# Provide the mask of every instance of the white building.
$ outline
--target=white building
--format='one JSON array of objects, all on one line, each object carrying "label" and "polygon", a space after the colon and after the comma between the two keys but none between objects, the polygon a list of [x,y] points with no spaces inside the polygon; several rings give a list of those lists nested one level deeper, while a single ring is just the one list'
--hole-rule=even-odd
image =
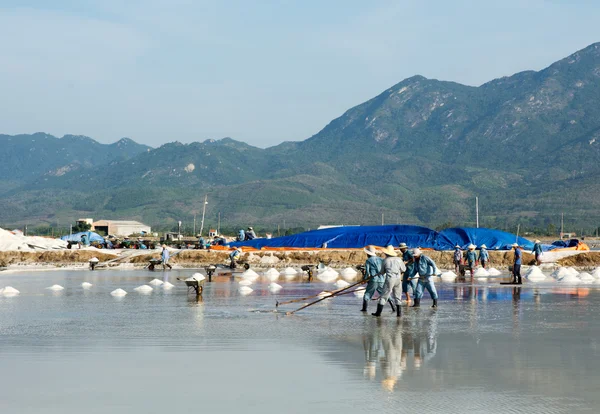
[{"label": "white building", "polygon": [[107,235],[111,235],[127,237],[133,234],[140,234],[144,233],[147,234],[151,233],[151,227],[139,222],[135,221],[111,220],[101,220],[93,223],[93,230],[103,232]]}]

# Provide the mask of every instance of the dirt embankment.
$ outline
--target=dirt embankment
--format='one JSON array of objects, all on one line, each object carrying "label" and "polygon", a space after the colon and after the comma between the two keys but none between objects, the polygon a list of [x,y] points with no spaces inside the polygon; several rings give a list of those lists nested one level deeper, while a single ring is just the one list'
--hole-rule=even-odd
[{"label": "dirt embankment", "polygon": [[595,267],[600,266],[600,252],[596,251],[590,252],[580,254],[572,256],[566,257],[557,261],[558,266],[570,267]]},{"label": "dirt embankment", "polygon": [[46,264],[48,263],[60,265],[65,265],[73,263],[87,263],[92,257],[96,257],[101,261],[107,261],[115,258],[115,256],[101,253],[100,251],[81,250],[46,250],[48,251],[30,252],[8,251],[0,251],[0,267],[5,267],[12,264]]}]

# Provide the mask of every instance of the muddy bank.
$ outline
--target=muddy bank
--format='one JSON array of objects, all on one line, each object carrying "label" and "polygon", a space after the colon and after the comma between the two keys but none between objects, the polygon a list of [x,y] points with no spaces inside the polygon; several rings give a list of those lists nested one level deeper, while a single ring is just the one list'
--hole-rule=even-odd
[{"label": "muddy bank", "polygon": [[[366,255],[362,250],[340,251],[300,251],[278,252],[248,252],[241,255],[240,260],[249,262],[253,267],[261,268],[295,266],[324,263],[337,268],[363,264],[366,259]],[[25,252],[0,252],[0,267],[18,264],[45,264],[61,266],[86,263],[93,257],[97,257],[102,263],[117,258],[113,255],[105,254],[100,251],[78,250],[64,250],[62,251]],[[201,267],[211,264],[224,264],[229,262],[229,253],[221,251],[191,250],[185,250],[177,254],[173,253],[170,263],[184,267]],[[110,266],[117,266],[121,264],[130,264],[141,267],[146,266],[152,258],[160,259],[160,251],[154,251],[146,253],[137,252],[130,257],[122,256],[120,260],[114,261]],[[560,264],[567,266],[590,266],[594,264],[600,264],[600,252],[579,255],[560,260]],[[453,256],[452,252],[427,251],[423,253],[432,258],[441,269],[449,269],[453,268],[452,260]],[[512,264],[513,258],[513,252],[499,252],[491,251],[491,267],[501,268]],[[534,264],[534,257],[530,254],[524,252],[524,264]]]},{"label": "muddy bank", "polygon": [[595,267],[600,266],[600,251],[592,251],[590,252],[584,253],[576,255],[563,258],[557,261],[557,265],[562,266],[569,267],[567,266],[576,267]]}]

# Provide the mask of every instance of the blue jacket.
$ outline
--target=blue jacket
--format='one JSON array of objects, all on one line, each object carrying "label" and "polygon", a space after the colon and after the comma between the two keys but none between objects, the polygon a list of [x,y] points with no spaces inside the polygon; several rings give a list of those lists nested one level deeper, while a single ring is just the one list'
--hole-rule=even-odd
[{"label": "blue jacket", "polygon": [[521,247],[517,247],[514,252],[514,264],[521,265],[522,263],[522,252],[520,248]]},{"label": "blue jacket", "polygon": [[536,255],[538,255],[542,254],[542,248],[541,244],[537,243],[535,243],[532,252],[533,253]]},{"label": "blue jacket", "polygon": [[410,275],[411,278],[424,277],[431,276],[439,272],[438,271],[437,267],[434,261],[425,255],[421,255],[420,258],[415,258],[415,263]]},{"label": "blue jacket", "polygon": [[410,250],[406,250],[403,254],[402,258],[403,260],[406,264],[406,271],[405,271],[403,279],[407,279],[411,273],[413,268],[414,268],[414,257],[411,251]]},{"label": "blue jacket", "polygon": [[453,258],[454,262],[455,263],[459,263],[462,261],[463,255],[462,250],[457,248],[458,249],[455,249]]},{"label": "blue jacket", "polygon": [[489,254],[487,250],[483,248],[482,248],[479,253],[479,260],[482,261],[489,261]]},{"label": "blue jacket", "polygon": [[238,241],[244,241],[245,239],[245,232],[242,228],[241,230],[239,230],[237,238]]},{"label": "blue jacket", "polygon": [[240,251],[238,250],[233,250],[235,251],[231,252],[229,256],[231,260],[233,260],[238,256],[240,255]]},{"label": "blue jacket", "polygon": [[477,259],[477,252],[474,250],[468,250],[466,254],[466,258],[469,263],[475,263],[475,262]]},{"label": "blue jacket", "polygon": [[162,250],[161,256],[163,261],[168,260],[170,257],[169,251],[166,248]]},{"label": "blue jacket", "polygon": [[381,272],[383,262],[382,258],[376,256],[372,256],[367,259],[365,263],[366,272],[365,275],[365,279],[369,277],[374,276],[372,281],[378,283],[382,283],[386,280],[384,275],[376,275]]}]

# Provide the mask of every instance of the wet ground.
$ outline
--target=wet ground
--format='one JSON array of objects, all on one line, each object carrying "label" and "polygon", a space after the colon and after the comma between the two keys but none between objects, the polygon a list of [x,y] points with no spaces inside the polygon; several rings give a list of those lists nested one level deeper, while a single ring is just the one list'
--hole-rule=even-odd
[{"label": "wet ground", "polygon": [[[331,284],[280,279],[283,288],[276,296],[267,290],[268,281],[259,280],[250,287],[255,290],[245,297],[238,292],[238,282],[222,276],[207,286],[200,302],[175,277],[188,277],[193,271],[170,271],[169,280],[177,286],[169,291],[158,287],[148,296],[134,292],[134,288],[164,274],[160,272],[127,271],[55,271],[49,272],[0,274],[0,287],[11,285],[22,292],[16,297],[0,297],[0,413],[141,413],[192,412],[250,413],[363,412],[519,412],[528,413],[597,412],[600,407],[600,288],[526,284],[520,288],[500,286],[497,281],[439,284],[440,308],[434,311],[427,296],[419,310],[406,309],[400,321],[387,308],[380,319],[360,313],[360,299],[350,295],[324,301],[290,317],[281,312],[295,309],[293,304],[275,309],[275,302],[334,288]],[[108,294],[118,287],[130,293],[119,299]],[[67,289],[55,293],[44,288],[58,283]],[[95,285],[87,292],[80,287],[83,280]]]}]

